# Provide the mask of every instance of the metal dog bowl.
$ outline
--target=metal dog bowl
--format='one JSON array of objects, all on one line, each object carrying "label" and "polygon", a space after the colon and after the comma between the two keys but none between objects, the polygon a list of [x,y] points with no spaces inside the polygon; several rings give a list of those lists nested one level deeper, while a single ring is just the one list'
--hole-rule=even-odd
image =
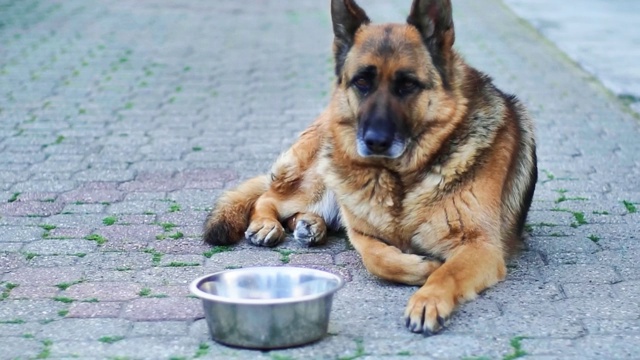
[{"label": "metal dog bowl", "polygon": [[204,276],[193,281],[190,286],[190,291],[203,300],[204,312],[211,335],[214,340],[227,345],[259,349],[272,349],[302,345],[322,338],[327,332],[333,294],[343,286],[344,282],[339,276],[319,270],[291,267],[254,267],[219,272]]}]

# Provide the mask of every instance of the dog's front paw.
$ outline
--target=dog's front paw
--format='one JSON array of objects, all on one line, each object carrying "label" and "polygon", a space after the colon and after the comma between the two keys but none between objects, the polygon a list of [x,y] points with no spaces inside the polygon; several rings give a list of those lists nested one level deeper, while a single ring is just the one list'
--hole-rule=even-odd
[{"label": "dog's front paw", "polygon": [[324,220],[314,215],[312,216],[305,216],[298,218],[293,231],[294,238],[303,245],[308,246],[315,246],[324,244],[326,241],[326,235],[327,229]]},{"label": "dog's front paw", "polygon": [[409,330],[415,333],[421,333],[427,336],[434,334],[444,328],[449,318],[455,307],[455,303],[452,295],[445,292],[436,290],[432,287],[427,286],[417,291],[410,299],[405,312],[406,325]]},{"label": "dog's front paw", "polygon": [[253,244],[259,246],[267,246],[271,247],[276,245],[284,239],[285,235],[285,231],[280,222],[274,219],[266,218],[258,218],[260,219],[253,220],[245,233],[245,237]]}]

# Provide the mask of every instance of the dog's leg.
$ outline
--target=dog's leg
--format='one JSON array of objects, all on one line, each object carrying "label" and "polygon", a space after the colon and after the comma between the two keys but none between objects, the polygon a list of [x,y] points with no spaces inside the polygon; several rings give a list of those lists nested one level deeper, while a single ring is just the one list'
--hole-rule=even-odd
[{"label": "dog's leg", "polygon": [[255,245],[262,246],[274,246],[281,242],[285,237],[285,231],[279,220],[281,216],[279,209],[281,206],[281,201],[275,193],[270,189],[257,200],[250,218],[250,223],[248,228],[245,233],[246,238]]},{"label": "dog's leg", "polygon": [[457,304],[462,301],[472,299],[481,291],[503,279],[507,273],[503,253],[501,249],[486,242],[477,241],[472,244],[459,246],[440,268],[434,271],[423,286],[411,297],[405,312],[407,327],[413,332],[429,335],[438,331],[442,328]]},{"label": "dog's leg", "polygon": [[396,247],[388,245],[379,240],[353,230],[349,229],[348,233],[350,241],[361,256],[364,264],[369,272],[383,279],[410,285],[423,285],[431,273],[432,273],[442,265],[439,261],[427,259],[421,256],[413,254],[406,254]]},{"label": "dog's leg", "polygon": [[306,212],[301,212],[290,218],[287,223],[289,229],[293,232],[294,238],[302,244],[308,246],[315,246],[322,245],[326,242],[327,226],[324,219],[320,216],[314,213]]}]

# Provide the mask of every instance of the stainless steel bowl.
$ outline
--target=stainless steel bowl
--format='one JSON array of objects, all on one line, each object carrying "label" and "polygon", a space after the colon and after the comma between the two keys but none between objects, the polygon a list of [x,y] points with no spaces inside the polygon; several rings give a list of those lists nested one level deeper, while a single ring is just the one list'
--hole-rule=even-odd
[{"label": "stainless steel bowl", "polygon": [[339,276],[319,270],[293,267],[253,267],[223,271],[204,276],[193,281],[190,286],[190,291],[203,300],[204,312],[212,338],[216,341],[227,345],[259,349],[270,349],[296,346],[312,342],[321,338],[326,334],[329,320],[333,294],[343,286],[344,282]]}]

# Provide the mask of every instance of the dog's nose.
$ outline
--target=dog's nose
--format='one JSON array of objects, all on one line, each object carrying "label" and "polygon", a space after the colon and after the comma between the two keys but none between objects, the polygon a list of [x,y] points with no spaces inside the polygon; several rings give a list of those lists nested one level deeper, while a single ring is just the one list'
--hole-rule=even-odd
[{"label": "dog's nose", "polygon": [[388,132],[378,131],[371,129],[366,131],[364,135],[364,141],[367,147],[372,153],[379,154],[385,153],[391,146],[393,141],[393,134]]}]

